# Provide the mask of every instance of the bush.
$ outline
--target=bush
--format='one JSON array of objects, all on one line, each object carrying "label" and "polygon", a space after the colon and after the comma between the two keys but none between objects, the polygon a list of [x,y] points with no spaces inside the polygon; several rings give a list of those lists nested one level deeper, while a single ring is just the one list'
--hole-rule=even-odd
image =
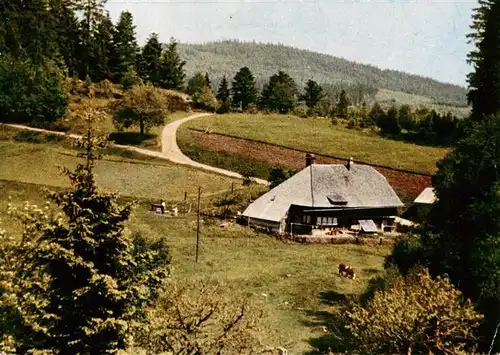
[{"label": "bush", "polygon": [[385,260],[384,267],[387,268],[394,266],[405,276],[415,265],[424,265],[425,259],[425,255],[420,240],[417,236],[408,235],[396,242],[393,246],[391,254],[386,257]]},{"label": "bush", "polygon": [[455,289],[448,279],[439,277],[433,279],[426,269],[419,270],[415,269],[406,276],[394,276],[384,285],[383,289],[375,291],[373,296],[366,306],[357,305],[349,313],[350,323],[347,327],[358,344],[358,351],[365,353],[396,353],[400,354],[425,353],[470,354],[475,350],[476,342],[473,332],[478,326],[482,316],[476,313],[470,300],[463,301],[461,292]]},{"label": "bush", "polygon": [[68,98],[63,88],[62,72],[52,63],[48,62],[43,65],[34,65],[29,60],[21,61],[17,61],[11,58],[0,56],[0,120],[5,122],[26,123],[39,127],[45,127],[60,118],[64,115],[68,104]]}]

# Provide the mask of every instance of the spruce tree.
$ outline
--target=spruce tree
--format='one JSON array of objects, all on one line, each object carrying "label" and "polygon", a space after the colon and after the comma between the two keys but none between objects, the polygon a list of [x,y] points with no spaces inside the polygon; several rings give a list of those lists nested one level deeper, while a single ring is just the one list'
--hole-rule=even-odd
[{"label": "spruce tree", "polygon": [[116,31],[114,39],[116,48],[115,71],[116,78],[119,82],[125,73],[126,73],[131,69],[137,70],[137,60],[138,48],[136,39],[135,28],[132,14],[128,11],[123,11],[120,15],[120,17],[116,26]]},{"label": "spruce tree", "polygon": [[337,103],[335,108],[337,117],[345,118],[347,115],[347,111],[350,104],[348,97],[347,99],[347,95],[346,90],[342,89]]},{"label": "spruce tree", "polygon": [[474,21],[472,27],[474,32],[468,36],[477,48],[468,55],[468,62],[473,65],[474,71],[468,75],[468,81],[470,90],[468,94],[469,103],[472,104],[472,112],[470,117],[474,121],[481,121],[485,116],[495,114],[500,111],[500,5],[500,1],[496,0],[479,0],[479,6],[473,16]]},{"label": "spruce tree", "polygon": [[3,266],[0,270],[0,324],[7,320],[12,328],[0,336],[14,336],[16,352],[23,353],[34,350],[42,350],[60,354],[103,354],[126,348],[131,326],[144,318],[143,311],[157,296],[168,274],[169,256],[162,239],[152,243],[137,235],[132,235],[125,227],[133,206],[129,204],[119,204],[116,195],[103,192],[96,185],[94,173],[95,162],[99,159],[106,140],[93,136],[90,128],[79,144],[80,155],[85,160],[73,171],[65,170],[71,184],[71,190],[51,194],[51,198],[61,211],[61,215],[51,216],[33,206],[27,205],[20,216],[25,227],[22,242],[7,239],[2,241],[0,257]]},{"label": "spruce tree", "polygon": [[263,89],[260,103],[262,108],[274,111],[278,111],[281,113],[287,113],[293,109],[296,105],[297,87],[293,79],[286,73],[280,70],[279,73],[270,77],[269,81]]},{"label": "spruce tree", "polygon": [[314,108],[319,101],[324,98],[323,88],[316,82],[313,80],[308,80],[305,87],[304,88],[304,92],[300,97],[301,100],[305,101],[306,106],[311,109]]},{"label": "spruce tree", "polygon": [[97,27],[95,37],[95,49],[92,54],[90,69],[90,76],[96,81],[101,81],[105,79],[112,81],[116,81],[116,75],[113,61],[117,55],[117,49],[114,40],[116,35],[115,28],[108,12],[105,17],[102,18]]},{"label": "spruce tree", "polygon": [[154,85],[159,85],[160,81],[160,64],[162,52],[162,46],[156,33],[152,33],[148,39],[146,43],[141,52],[138,69],[138,72],[141,78],[152,83]]},{"label": "spruce tree", "polygon": [[160,86],[165,89],[182,90],[184,86],[185,74],[183,69],[186,63],[180,57],[177,48],[177,42],[172,37],[169,44],[166,47],[162,54],[160,65]]},{"label": "spruce tree", "polygon": [[224,75],[220,83],[217,93],[216,97],[221,103],[225,103],[229,102],[231,93],[228,86],[228,82],[225,75]]},{"label": "spruce tree", "polygon": [[97,47],[95,39],[98,26],[104,17],[104,5],[107,0],[76,0],[76,8],[81,13],[82,19],[80,22],[80,37],[81,51],[80,55],[81,59],[81,66],[79,70],[81,79],[86,79],[91,73],[92,58],[95,57],[95,52],[97,51]]},{"label": "spruce tree", "polygon": [[201,72],[196,72],[193,77],[188,80],[187,89],[187,93],[192,96],[194,95],[198,95],[202,92],[205,87],[208,87],[207,83],[206,85],[206,80],[204,76]]},{"label": "spruce tree", "polygon": [[51,16],[56,33],[58,48],[58,52],[62,57],[65,63],[67,71],[67,76],[72,77],[77,76],[81,67],[81,48],[79,22],[75,12],[75,5],[72,1],[60,0],[51,0]]},{"label": "spruce tree", "polygon": [[47,58],[52,59],[58,51],[57,34],[56,27],[50,9],[50,4],[43,0],[32,0],[26,3],[22,1],[2,1],[0,12],[0,53],[7,54],[16,59],[28,58],[32,62],[36,64],[42,64]]},{"label": "spruce tree", "polygon": [[210,88],[211,90],[211,80],[210,80],[208,72],[206,72],[205,75],[205,82],[206,86]]},{"label": "spruce tree", "polygon": [[257,103],[258,97],[258,91],[257,91],[254,77],[252,73],[248,67],[242,67],[235,76],[233,80],[232,85],[233,104],[240,107],[244,110],[251,104]]}]

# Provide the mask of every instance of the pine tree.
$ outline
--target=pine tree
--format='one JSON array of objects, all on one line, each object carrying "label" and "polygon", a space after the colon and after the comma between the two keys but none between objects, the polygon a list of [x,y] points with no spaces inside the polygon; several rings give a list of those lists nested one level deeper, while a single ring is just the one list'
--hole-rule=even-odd
[{"label": "pine tree", "polygon": [[35,206],[27,205],[19,215],[25,227],[22,243],[8,238],[0,243],[0,260],[2,264],[0,275],[2,291],[0,295],[0,321],[7,320],[12,327],[2,336],[13,336],[17,353],[26,353],[32,350],[43,350],[59,354],[103,354],[126,348],[128,335],[134,322],[144,318],[144,308],[155,300],[168,274],[169,256],[162,239],[152,243],[137,235],[133,236],[125,227],[132,208],[130,204],[120,205],[115,195],[102,192],[97,186],[93,172],[96,160],[100,158],[100,150],[105,147],[105,139],[94,137],[90,129],[79,144],[84,162],[78,165],[74,171],[65,170],[71,183],[70,191],[51,194],[50,199],[61,209],[62,215],[50,216]]},{"label": "pine tree", "polygon": [[178,53],[177,47],[177,43],[175,39],[171,38],[169,43],[162,54],[160,65],[160,86],[165,89],[182,90],[184,86],[185,75],[183,67],[185,66],[186,62],[181,59]]},{"label": "pine tree", "polygon": [[338,101],[335,108],[336,114],[338,117],[345,118],[347,115],[347,111],[350,104],[349,100],[347,97],[346,91],[343,88],[340,94]]},{"label": "pine tree", "polygon": [[206,72],[205,75],[205,82],[206,86],[210,88],[211,90],[211,80],[210,80],[208,72]]},{"label": "pine tree", "polygon": [[312,80],[308,80],[305,87],[304,88],[304,93],[300,97],[301,100],[305,101],[306,106],[311,109],[314,108],[319,101],[324,98],[323,88],[316,82]]},{"label": "pine tree", "polygon": [[477,48],[471,52],[468,57],[468,62],[474,66],[474,71],[468,75],[468,81],[470,89],[468,96],[469,103],[472,104],[471,120],[475,121],[479,121],[488,115],[495,114],[500,111],[500,5],[500,1],[496,0],[479,0],[479,7],[475,11],[473,25],[470,27],[475,31],[468,36]]},{"label": "pine tree", "polygon": [[245,111],[249,105],[257,103],[258,93],[256,87],[254,76],[248,67],[242,67],[235,76],[232,83],[233,104],[239,106]]},{"label": "pine tree", "polygon": [[2,1],[0,13],[0,49],[2,54],[7,54],[16,59],[27,58],[32,62],[36,64],[42,64],[47,58],[52,59],[58,52],[57,33],[47,2],[43,0],[31,0],[26,3],[22,1]]},{"label": "pine tree", "polygon": [[114,39],[116,35],[115,28],[110,17],[109,12],[102,19],[97,26],[95,37],[95,49],[92,54],[90,69],[90,76],[96,81],[101,81],[105,79],[112,81],[116,81],[116,75],[113,60],[117,55],[117,49],[115,45]]},{"label": "pine tree", "polygon": [[268,83],[263,89],[260,103],[263,108],[273,111],[278,111],[281,113],[287,113],[293,109],[296,105],[297,87],[292,78],[286,73],[280,70],[279,73],[271,76]]},{"label": "pine tree", "polygon": [[138,72],[141,77],[145,80],[150,82],[154,85],[159,85],[160,81],[160,65],[162,53],[162,46],[156,33],[152,33],[148,39],[145,45],[142,50],[140,57]]},{"label": "pine tree", "polygon": [[80,55],[81,59],[81,67],[79,70],[81,79],[85,79],[90,75],[92,58],[95,57],[95,52],[97,51],[95,39],[98,26],[104,17],[104,5],[107,0],[77,0],[76,6],[77,10],[81,12],[82,18],[80,22],[80,37],[81,51]]},{"label": "pine tree", "polygon": [[120,17],[116,26],[116,31],[114,39],[116,48],[115,71],[116,78],[119,82],[123,76],[127,72],[131,69],[137,70],[137,60],[138,48],[136,39],[135,28],[132,14],[128,11],[123,11],[120,15]]},{"label": "pine tree", "polygon": [[75,12],[75,5],[73,1],[59,0],[51,0],[50,11],[57,37],[58,48],[58,52],[62,57],[65,63],[67,69],[67,73],[69,77],[77,76],[81,67],[81,48],[79,22]]},{"label": "pine tree", "polygon": [[202,92],[204,88],[209,86],[206,83],[206,79],[202,73],[198,71],[193,77],[189,79],[187,87],[187,93],[190,95],[198,95]]},{"label": "pine tree", "polygon": [[216,97],[221,103],[228,103],[230,100],[230,95],[231,95],[230,91],[228,87],[228,82],[225,75],[224,75],[219,86]]}]

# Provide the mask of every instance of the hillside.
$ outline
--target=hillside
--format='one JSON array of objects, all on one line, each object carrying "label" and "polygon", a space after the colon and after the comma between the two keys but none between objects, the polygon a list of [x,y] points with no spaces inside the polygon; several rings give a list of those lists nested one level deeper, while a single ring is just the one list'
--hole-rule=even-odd
[{"label": "hillside", "polygon": [[341,82],[353,84],[365,84],[379,89],[383,89],[428,97],[435,104],[441,104],[463,107],[467,106],[466,97],[466,89],[457,85],[442,83],[433,79],[393,70],[383,70],[371,65],[357,63],[338,57],[290,47],[282,45],[254,43],[246,43],[235,41],[223,41],[203,44],[180,44],[179,49],[180,54],[187,62],[185,67],[188,78],[198,71],[208,71],[215,85],[224,74],[232,77],[243,66],[248,66],[256,76],[258,84],[262,85],[270,76],[280,70],[288,72],[297,82],[300,86],[308,80],[312,79],[323,84],[335,84]]}]

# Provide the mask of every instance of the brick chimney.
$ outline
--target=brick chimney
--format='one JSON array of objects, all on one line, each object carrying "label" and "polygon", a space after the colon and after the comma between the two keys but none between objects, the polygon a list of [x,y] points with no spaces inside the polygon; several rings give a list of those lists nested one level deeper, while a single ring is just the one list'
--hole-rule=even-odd
[{"label": "brick chimney", "polygon": [[311,153],[307,153],[306,156],[306,167],[312,164],[315,164],[315,159],[316,161],[315,155]]},{"label": "brick chimney", "polygon": [[349,163],[348,161],[346,168],[347,166],[347,170],[350,170],[354,163],[353,160],[352,156],[349,160]]}]

